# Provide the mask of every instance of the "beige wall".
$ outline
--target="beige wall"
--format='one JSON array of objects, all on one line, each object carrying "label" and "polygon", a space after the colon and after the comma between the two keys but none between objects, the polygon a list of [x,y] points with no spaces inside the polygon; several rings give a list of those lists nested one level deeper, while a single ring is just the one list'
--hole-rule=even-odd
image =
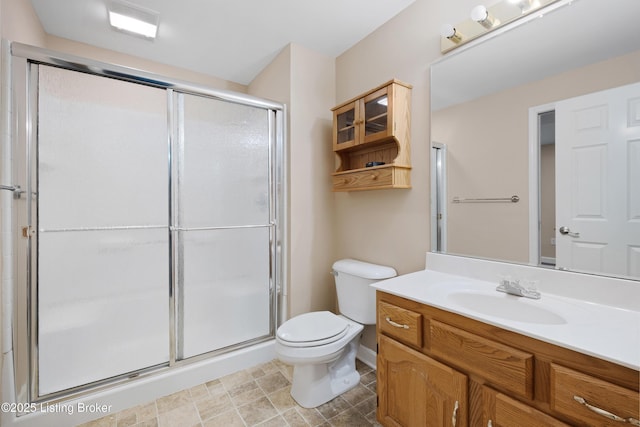
[{"label": "beige wall", "polygon": [[16,41],[37,46],[44,46],[47,35],[44,31],[30,2],[22,0],[1,0],[2,18],[2,37],[12,41]]},{"label": "beige wall", "polygon": [[[335,239],[335,258],[353,258],[394,267],[400,275],[425,268],[425,252],[430,249],[429,176],[430,117],[429,104],[429,64],[440,57],[439,30],[444,22],[457,22],[466,18],[471,8],[476,5],[476,0],[458,0],[454,3],[432,0],[416,0],[412,5],[336,59],[336,104],[343,102],[391,79],[396,78],[412,85],[412,124],[411,128],[412,190],[382,190],[359,192],[335,193],[335,206],[336,224],[333,232]],[[372,350],[376,348],[375,327],[370,326],[365,328],[362,344]]]},{"label": "beige wall", "polygon": [[411,6],[336,59],[336,102],[340,103],[393,78],[412,84],[412,125],[411,130],[412,190],[382,190],[366,192],[339,193],[335,195],[336,211],[336,257],[349,257],[392,266],[401,274],[423,269],[425,253],[429,248],[430,235],[429,200],[429,64],[441,56],[439,49],[439,29],[444,22],[457,22],[465,19],[477,0],[460,0],[453,2],[430,0],[416,0]]},{"label": "beige wall", "polygon": [[[618,86],[637,81],[640,74],[640,51],[501,92],[435,112],[432,117],[432,134],[435,141],[447,144],[448,152],[447,164],[448,174],[448,252],[527,263],[529,259],[528,114],[529,108],[584,94]],[[467,197],[507,197],[518,194],[520,203],[451,204],[453,196]],[[549,242],[550,236],[544,236],[544,243]]]},{"label": "beige wall", "polygon": [[330,150],[332,119],[330,109],[334,103],[333,91],[335,70],[334,59],[317,53],[297,44],[291,44],[268,66],[254,80],[249,86],[249,93],[288,104],[289,200],[289,243],[290,257],[288,261],[289,288],[287,301],[289,317],[309,311],[322,310],[332,310],[335,306],[335,294],[333,278],[329,273],[334,259],[332,234],[334,215],[330,176],[327,171],[333,163],[333,155]]}]

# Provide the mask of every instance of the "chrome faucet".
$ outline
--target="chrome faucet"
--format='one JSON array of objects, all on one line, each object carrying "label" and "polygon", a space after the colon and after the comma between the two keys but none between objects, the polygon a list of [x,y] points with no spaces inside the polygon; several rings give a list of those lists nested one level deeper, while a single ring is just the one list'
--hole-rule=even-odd
[{"label": "chrome faucet", "polygon": [[512,280],[509,278],[505,278],[500,280],[500,284],[495,290],[503,292],[513,295],[534,299],[541,299],[541,293],[534,289],[528,288],[522,285],[519,280]]}]

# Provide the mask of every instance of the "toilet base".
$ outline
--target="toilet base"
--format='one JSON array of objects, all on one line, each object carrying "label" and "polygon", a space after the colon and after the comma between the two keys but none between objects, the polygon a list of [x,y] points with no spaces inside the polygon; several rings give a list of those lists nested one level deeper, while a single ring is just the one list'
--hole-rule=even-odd
[{"label": "toilet base", "polygon": [[361,337],[357,336],[341,352],[336,360],[330,363],[294,365],[293,379],[291,390],[291,395],[298,404],[305,408],[314,408],[327,402],[356,386],[360,380],[360,376],[355,367],[355,358]]}]

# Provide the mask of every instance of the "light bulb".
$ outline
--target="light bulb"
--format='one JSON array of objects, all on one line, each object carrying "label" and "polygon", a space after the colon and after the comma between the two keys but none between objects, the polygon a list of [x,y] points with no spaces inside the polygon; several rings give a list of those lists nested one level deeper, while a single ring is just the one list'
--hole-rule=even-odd
[{"label": "light bulb", "polygon": [[494,27],[498,23],[494,17],[492,16],[484,5],[478,5],[473,8],[471,12],[471,19],[477,22],[485,28],[490,29]]},{"label": "light bulb", "polygon": [[457,31],[455,27],[452,26],[454,25],[448,24],[444,24],[441,28],[441,36],[450,40],[455,43],[460,43],[462,39],[463,35]]}]

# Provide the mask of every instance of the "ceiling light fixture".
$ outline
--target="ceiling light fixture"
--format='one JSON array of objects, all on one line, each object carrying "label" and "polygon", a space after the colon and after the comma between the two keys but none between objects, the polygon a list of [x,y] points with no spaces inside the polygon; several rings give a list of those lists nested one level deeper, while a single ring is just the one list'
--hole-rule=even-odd
[{"label": "ceiling light fixture", "polygon": [[159,18],[159,13],[127,2],[114,0],[109,3],[108,11],[109,23],[115,29],[130,34],[141,36],[148,39],[155,39],[157,33]]}]

